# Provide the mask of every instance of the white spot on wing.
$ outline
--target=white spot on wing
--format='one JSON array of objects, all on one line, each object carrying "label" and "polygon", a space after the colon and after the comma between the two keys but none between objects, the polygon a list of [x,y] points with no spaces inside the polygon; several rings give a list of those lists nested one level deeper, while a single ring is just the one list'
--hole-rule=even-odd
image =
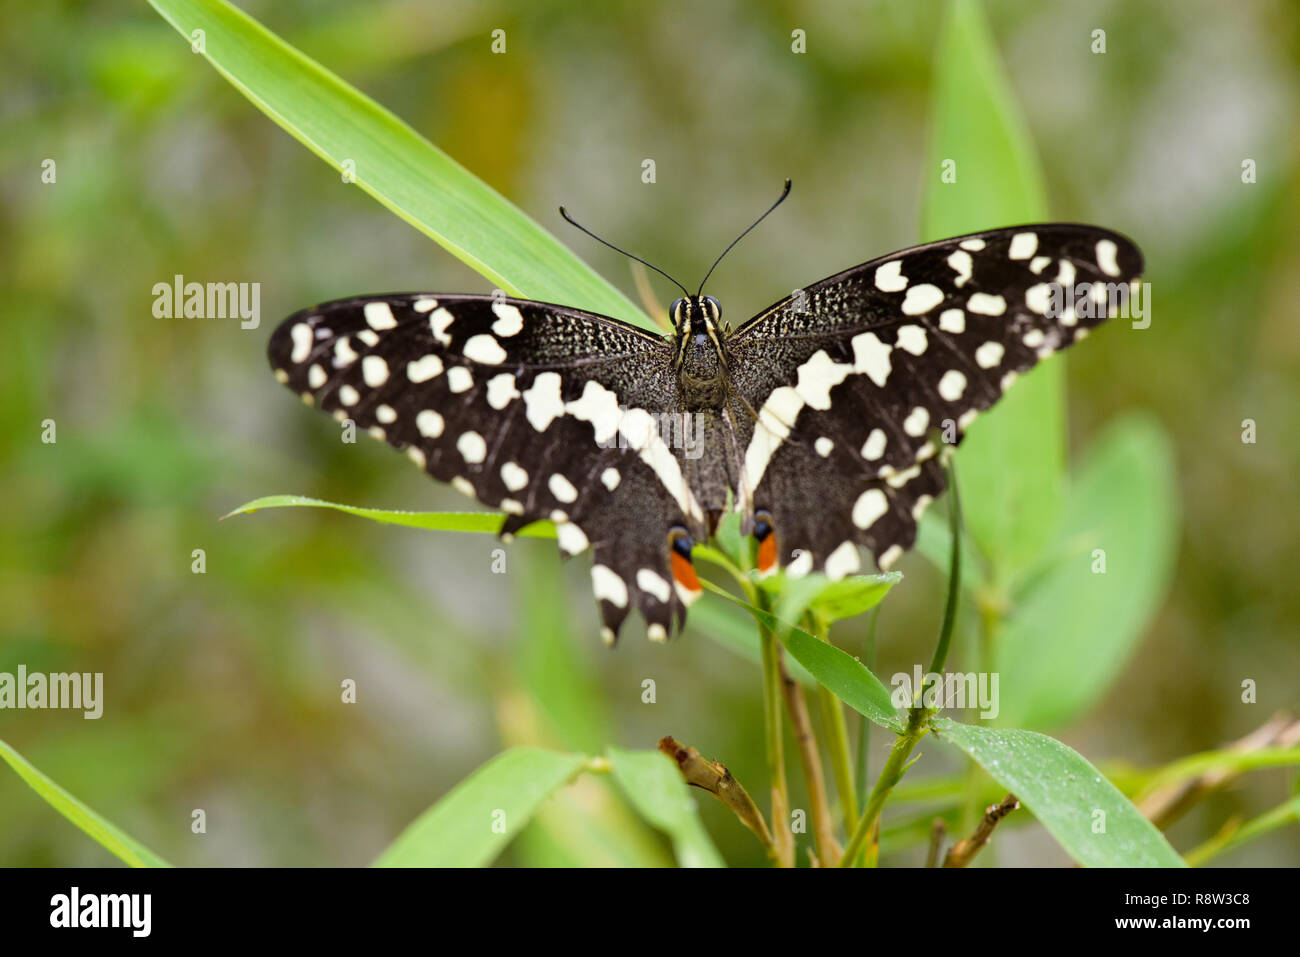
[{"label": "white spot on wing", "polygon": [[523,391],[522,396],[525,403],[526,417],[535,430],[539,432],[545,431],[554,420],[564,414],[565,405],[561,397],[562,380],[557,372],[543,372],[537,376],[530,388]]},{"label": "white spot on wing", "polygon": [[901,327],[897,333],[897,347],[917,356],[924,354],[928,345],[926,332],[922,327],[910,324]]},{"label": "white spot on wing", "polygon": [[861,450],[864,458],[870,461],[878,460],[884,453],[887,441],[884,431],[879,428],[874,428],[869,435]]},{"label": "white spot on wing", "polygon": [[622,413],[615,393],[593,380],[589,380],[586,384],[582,395],[579,399],[565,404],[564,409],[580,421],[587,422],[593,425],[595,441],[603,447],[616,435]]},{"label": "white spot on wing", "polygon": [[1013,234],[1009,248],[1009,259],[1014,260],[1023,260],[1028,259],[1037,251],[1038,239],[1036,234],[1029,232]]},{"label": "white spot on wing", "polygon": [[1051,302],[1051,294],[1052,286],[1044,283],[1039,283],[1027,288],[1025,296],[1026,305],[1032,312],[1045,316]]},{"label": "white spot on wing", "polygon": [[575,555],[585,550],[589,544],[588,538],[579,527],[571,522],[567,522],[558,526],[557,533],[557,542],[562,551],[569,555]]},{"label": "white spot on wing", "polygon": [[822,436],[817,438],[814,444],[815,451],[823,458],[828,457],[834,448],[834,442],[828,437]]},{"label": "white spot on wing", "polygon": [[911,436],[918,437],[924,434],[929,424],[929,413],[923,406],[916,406],[912,411],[903,421],[902,426],[905,432]]},{"label": "white spot on wing", "polygon": [[1096,245],[1096,252],[1098,265],[1105,274],[1112,276],[1119,276],[1121,272],[1117,262],[1118,247],[1112,240],[1102,239]]},{"label": "white spot on wing", "polygon": [[461,351],[465,357],[481,364],[498,365],[506,360],[507,354],[494,337],[488,334],[479,334],[470,338]]},{"label": "white spot on wing", "polygon": [[950,402],[954,402],[961,398],[967,384],[967,380],[964,374],[956,369],[946,371],[938,383],[937,390],[941,397]]},{"label": "white spot on wing", "polygon": [[297,323],[290,330],[290,335],[293,345],[290,357],[291,361],[298,365],[303,362],[309,357],[313,341],[313,334],[310,326],[305,323]]},{"label": "white spot on wing", "polygon": [[972,238],[959,243],[960,248],[973,252],[982,251],[986,246],[984,239]]},{"label": "white spot on wing", "polygon": [[349,384],[345,384],[340,387],[338,394],[340,402],[345,406],[353,406],[359,401],[360,396],[357,390]]},{"label": "white spot on wing", "polygon": [[578,492],[571,482],[564,476],[558,473],[553,473],[548,480],[548,487],[556,499],[567,504],[576,501]]},{"label": "white spot on wing", "polygon": [[387,362],[381,357],[376,355],[368,355],[362,359],[361,367],[363,379],[367,385],[373,388],[378,388],[387,382],[389,374]]},{"label": "white spot on wing", "polygon": [[317,389],[324,385],[329,378],[324,368],[317,364],[313,364],[308,371],[308,383],[311,388]]},{"label": "white spot on wing", "polygon": [[666,603],[670,600],[671,591],[669,583],[661,576],[650,568],[643,568],[637,571],[636,582],[639,588],[654,597],[662,603]]},{"label": "white spot on wing", "polygon": [[514,375],[508,372],[499,374],[488,380],[486,394],[488,404],[494,409],[501,410],[515,398],[520,396]]},{"label": "white spot on wing", "polygon": [[944,294],[938,287],[931,284],[920,284],[909,288],[901,307],[901,311],[906,315],[921,315],[929,311],[944,301]]},{"label": "white spot on wing", "polygon": [[387,302],[367,302],[363,307],[364,316],[368,325],[375,330],[386,330],[396,327],[397,323]]},{"label": "white spot on wing", "polygon": [[943,331],[952,334],[960,334],[965,331],[965,315],[963,311],[959,309],[949,309],[941,313],[939,319],[939,328]]},{"label": "white spot on wing", "polygon": [[524,488],[528,483],[528,473],[516,463],[512,461],[504,464],[500,470],[502,481],[508,490],[516,492]]},{"label": "white spot on wing", "polygon": [[621,476],[618,470],[612,467],[604,469],[601,475],[601,482],[611,493],[617,488],[621,481]]},{"label": "white spot on wing", "polygon": [[854,370],[859,373],[864,373],[878,386],[883,388],[891,372],[890,347],[884,343],[872,332],[864,332],[854,337],[851,341],[854,351]]},{"label": "white spot on wing", "polygon": [[956,273],[955,285],[960,288],[971,278],[973,269],[973,260],[969,253],[959,249],[951,254],[947,259],[947,263]]},{"label": "white spot on wing", "polygon": [[597,600],[605,600],[622,609],[627,606],[628,597],[627,586],[623,579],[609,568],[603,565],[593,565],[591,573],[594,594]]},{"label": "white spot on wing", "polygon": [[994,341],[987,341],[975,350],[975,358],[978,365],[982,368],[986,369],[995,367],[1001,362],[1005,349],[1001,342]]},{"label": "white spot on wing", "polygon": [[474,383],[472,375],[468,369],[462,366],[454,366],[447,371],[448,387],[451,392],[458,394],[463,393],[472,388]]},{"label": "white spot on wing", "polygon": [[519,333],[523,327],[523,318],[521,312],[516,306],[506,303],[494,302],[491,308],[494,314],[498,317],[492,326],[492,331],[497,335],[503,337],[510,337]]},{"label": "white spot on wing", "polygon": [[413,304],[414,311],[421,313],[427,313],[438,307],[438,301],[436,298],[422,298],[416,300]]},{"label": "white spot on wing", "polygon": [[486,443],[482,435],[472,430],[462,434],[457,442],[457,449],[468,464],[480,464],[485,460],[487,450]]},{"label": "white spot on wing", "polygon": [[430,314],[429,323],[431,332],[436,341],[444,345],[450,345],[453,337],[446,331],[454,321],[454,317],[445,307],[439,307]]},{"label": "white spot on wing", "polygon": [[396,421],[397,417],[396,410],[391,406],[387,404],[381,404],[375,408],[375,416],[378,421],[384,424],[390,424]]},{"label": "white spot on wing", "polygon": [[991,316],[1000,316],[1006,311],[1006,302],[1002,296],[982,293],[973,293],[967,303],[967,309],[971,312]]},{"label": "white spot on wing", "polygon": [[825,411],[831,407],[830,390],[839,384],[853,371],[853,366],[834,362],[824,349],[819,350],[798,368],[796,390],[803,403],[815,409]]},{"label": "white spot on wing", "polygon": [[440,375],[443,370],[443,363],[439,356],[432,354],[428,354],[419,359],[408,363],[407,368],[407,375],[409,380],[414,383],[421,383]]},{"label": "white spot on wing", "polygon": [[825,564],[825,572],[828,578],[833,581],[839,580],[858,571],[860,567],[860,556],[856,546],[851,540],[845,540],[827,558]]},{"label": "white spot on wing", "polygon": [[885,292],[900,292],[908,286],[908,279],[901,274],[902,260],[894,260],[877,268],[874,279],[877,288]]},{"label": "white spot on wing", "polygon": [[885,492],[879,488],[870,488],[863,492],[855,503],[851,515],[854,525],[864,530],[869,528],[880,518],[888,512],[889,506]]},{"label": "white spot on wing", "polygon": [[334,355],[334,363],[335,367],[343,367],[352,364],[359,356],[353,348],[348,338],[341,338],[335,342]]},{"label": "white spot on wing", "polygon": [[434,410],[426,409],[418,413],[415,420],[416,426],[421,435],[430,438],[437,438],[443,433],[445,423],[442,416]]}]

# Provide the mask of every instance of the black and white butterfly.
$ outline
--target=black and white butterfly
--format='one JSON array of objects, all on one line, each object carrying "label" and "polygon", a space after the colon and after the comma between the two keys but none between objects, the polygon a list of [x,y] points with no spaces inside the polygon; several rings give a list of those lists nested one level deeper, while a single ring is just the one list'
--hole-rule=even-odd
[{"label": "black and white butterfly", "polygon": [[955,445],[977,413],[992,406],[1019,374],[1084,336],[1107,317],[1106,291],[1127,290],[1143,271],[1142,255],[1128,238],[1093,226],[1052,223],[994,229],[893,252],[805,287],[731,331],[714,297],[686,294],[670,307],[673,332],[665,336],[573,307],[503,297],[414,293],[365,296],[325,303],[288,317],[271,337],[268,357],[278,379],[313,405],[372,430],[435,477],[505,513],[504,536],[540,518],[555,521],[563,553],[593,552],[592,583],[609,644],[633,607],[643,613],[651,639],[662,640],[680,626],[700,587],[689,556],[728,510],[742,513],[744,531],[757,537],[760,571],[783,565],[793,575],[819,569],[833,579],[860,571],[859,545],[885,570],[913,543],[921,512],[946,488],[937,431]]}]

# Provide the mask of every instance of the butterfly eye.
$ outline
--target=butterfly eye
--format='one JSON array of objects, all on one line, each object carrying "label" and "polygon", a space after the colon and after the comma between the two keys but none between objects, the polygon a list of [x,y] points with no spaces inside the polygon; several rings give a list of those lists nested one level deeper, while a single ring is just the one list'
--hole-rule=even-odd
[{"label": "butterfly eye", "polygon": [[719,319],[721,316],[721,309],[719,301],[714,296],[704,296],[705,300],[711,305],[714,319]]},{"label": "butterfly eye", "polygon": [[669,311],[669,315],[674,324],[679,323],[679,317],[686,301],[684,298],[677,298],[671,305]]}]

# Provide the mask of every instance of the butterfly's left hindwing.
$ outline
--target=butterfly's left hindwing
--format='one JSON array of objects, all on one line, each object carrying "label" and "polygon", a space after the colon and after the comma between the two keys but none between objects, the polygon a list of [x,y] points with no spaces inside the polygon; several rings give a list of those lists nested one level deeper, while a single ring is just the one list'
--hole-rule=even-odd
[{"label": "butterfly's left hindwing", "polygon": [[853,268],[804,289],[751,320],[729,340],[736,387],[759,417],[747,450],[743,495],[773,513],[782,562],[803,569],[823,569],[833,578],[859,570],[858,544],[869,546],[881,568],[888,568],[914,541],[920,513],[946,486],[938,455],[944,440],[956,445],[975,416],[992,405],[1022,372],[1081,338],[1107,318],[1110,295],[1126,301],[1143,265],[1140,251],[1125,237],[1093,226],[1042,224],[982,232],[901,251]]},{"label": "butterfly's left hindwing", "polygon": [[561,550],[570,555],[593,549],[593,587],[601,608],[606,640],[611,640],[632,607],[643,612],[655,637],[664,636],[685,613],[672,581],[667,529],[692,524],[690,493],[646,426],[655,414],[675,410],[678,390],[668,345],[661,339],[629,325],[581,311],[522,300],[482,297],[402,294],[335,301],[302,311],[281,323],[267,349],[271,365],[283,384],[337,419],[350,419],[408,455],[431,475],[506,513],[504,531],[511,532],[541,518],[556,521]]}]

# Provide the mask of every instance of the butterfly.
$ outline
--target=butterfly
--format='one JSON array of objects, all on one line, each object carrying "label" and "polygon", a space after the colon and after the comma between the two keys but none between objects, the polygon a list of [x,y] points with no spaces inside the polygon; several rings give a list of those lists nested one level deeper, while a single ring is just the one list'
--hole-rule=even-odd
[{"label": "butterfly", "polygon": [[556,523],[559,549],[567,556],[592,552],[591,580],[606,643],[613,644],[630,611],[639,610],[652,640],[664,640],[683,626],[688,606],[702,593],[691,550],[713,534],[723,514],[739,512],[744,533],[757,539],[757,569],[842,578],[862,570],[861,545],[885,571],[913,544],[921,513],[946,487],[943,463],[973,420],[1037,362],[1083,338],[1126,301],[1144,266],[1141,253],[1131,240],[1101,227],[1045,223],[987,230],[894,252],[809,284],[732,330],[714,296],[684,292],[670,307],[667,336],[578,308],[503,296],[413,293],[362,296],[320,304],[285,319],[270,338],[268,355],[275,377],[311,405],[357,424],[404,452],[429,475],[504,513],[503,538],[542,518]]}]

